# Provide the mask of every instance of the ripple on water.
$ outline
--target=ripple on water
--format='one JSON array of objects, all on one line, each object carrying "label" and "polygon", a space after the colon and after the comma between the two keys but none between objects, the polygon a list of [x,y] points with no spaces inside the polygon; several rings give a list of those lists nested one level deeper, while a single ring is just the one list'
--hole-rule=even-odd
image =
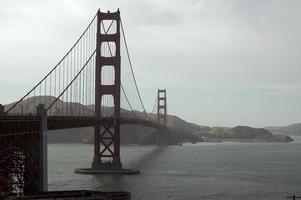
[{"label": "ripple on water", "polygon": [[141,170],[142,174],[131,176],[123,176],[117,175],[111,176],[97,175],[99,176],[74,174],[73,169],[80,167],[89,167],[91,163],[93,150],[93,146],[85,144],[49,144],[49,190],[77,189],[93,189],[107,191],[116,190],[122,190],[131,191],[133,199],[220,199],[224,200],[231,199],[285,199],[288,194],[301,194],[301,160],[300,156],[301,148],[301,142],[285,144],[228,143],[185,144],[182,146],[121,146],[123,165],[127,167]]}]

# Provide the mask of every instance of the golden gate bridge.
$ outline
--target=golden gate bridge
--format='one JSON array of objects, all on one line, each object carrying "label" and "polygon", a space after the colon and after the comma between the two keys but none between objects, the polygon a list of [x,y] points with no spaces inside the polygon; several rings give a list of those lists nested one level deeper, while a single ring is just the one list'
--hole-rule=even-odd
[{"label": "golden gate bridge", "polygon": [[[120,126],[124,124],[134,124],[151,127],[169,132],[166,123],[167,109],[166,90],[158,90],[152,112],[147,112],[141,97],[135,76],[119,10],[115,12],[102,12],[98,11],[82,34],[66,54],[51,71],[17,102],[7,105],[0,105],[0,192],[13,192],[19,185],[23,185],[25,193],[35,193],[47,190],[47,131],[61,129],[85,127],[94,127],[94,156],[90,169],[78,169],[77,172],[86,173],[110,172],[115,173],[134,173],[138,171],[123,169],[120,154]],[[122,61],[121,52],[122,47],[124,48],[129,69],[127,74],[131,77],[121,79],[121,75],[125,66]],[[130,98],[135,95],[139,106],[143,112],[138,112]],[[133,83],[135,92],[127,93],[127,86],[129,82]],[[124,46],[120,45],[122,39]]]}]

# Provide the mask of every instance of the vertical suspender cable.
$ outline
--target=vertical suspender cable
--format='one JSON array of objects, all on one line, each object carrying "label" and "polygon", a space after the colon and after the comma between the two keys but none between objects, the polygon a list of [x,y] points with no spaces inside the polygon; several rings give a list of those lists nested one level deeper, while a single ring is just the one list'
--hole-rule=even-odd
[{"label": "vertical suspender cable", "polygon": [[126,39],[123,26],[122,20],[120,18],[120,22],[122,33],[123,38],[125,45],[126,51],[129,63],[131,70],[135,85],[138,95],[140,102],[146,115],[148,116],[144,105],[139,91],[136,79],[134,73],[131,60],[130,57],[128,47],[126,40]]},{"label": "vertical suspender cable", "polygon": [[[126,100],[129,106],[129,107],[133,113],[134,115],[134,116],[138,118],[138,117],[133,109],[131,104],[127,96],[124,88],[121,82],[121,87],[122,91],[124,94]],[[105,28],[103,23],[102,22],[102,26],[104,30],[104,33],[107,34],[109,30],[110,29],[112,24],[113,24],[113,19],[110,25],[107,30]],[[107,43],[108,48],[110,56],[112,57],[113,55],[110,45]],[[113,77],[113,79],[112,82],[114,79]]]},{"label": "vertical suspender cable", "polygon": [[[70,87],[70,110],[69,115],[72,115],[73,103],[73,95],[72,97],[73,93],[72,89],[73,87],[73,83]],[[71,57],[70,70],[70,80],[72,80],[73,74],[73,67],[74,61],[73,63],[74,55],[74,49],[71,53]]]}]

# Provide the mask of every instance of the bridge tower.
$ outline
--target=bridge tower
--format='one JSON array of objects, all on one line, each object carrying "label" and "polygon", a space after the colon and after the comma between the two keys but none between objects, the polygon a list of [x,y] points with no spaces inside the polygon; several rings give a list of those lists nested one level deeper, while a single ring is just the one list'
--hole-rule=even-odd
[{"label": "bridge tower", "polygon": [[167,116],[167,102],[166,93],[166,89],[158,89],[157,100],[157,122],[160,124],[164,125],[166,128]]},{"label": "bridge tower", "polygon": [[[107,170],[114,169],[121,169],[122,167],[120,156],[120,97],[121,75],[120,39],[120,12],[119,11],[112,13],[109,12],[105,13],[98,11],[97,14],[96,58],[95,69],[95,117],[104,117],[101,111],[103,95],[112,95],[114,102],[114,107],[113,116],[115,119],[113,124],[95,127],[94,134],[94,156],[92,164],[93,169]],[[103,85],[101,79],[104,66],[112,66],[115,72],[114,83],[111,85]],[[103,52],[101,46],[107,42],[111,42],[115,43],[115,53],[113,53],[113,57],[105,57]],[[113,20],[117,23],[113,23],[116,31],[114,34],[102,33],[101,28],[105,20]]]}]

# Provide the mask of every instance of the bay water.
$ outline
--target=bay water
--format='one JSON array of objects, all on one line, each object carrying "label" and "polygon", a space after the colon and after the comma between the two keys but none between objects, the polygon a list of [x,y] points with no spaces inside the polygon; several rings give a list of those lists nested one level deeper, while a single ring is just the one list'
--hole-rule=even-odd
[{"label": "bay water", "polygon": [[158,146],[126,145],[121,147],[121,153],[122,163],[125,168],[138,169],[142,172],[138,175],[91,175],[75,174],[73,169],[90,167],[93,156],[93,145],[87,144],[48,144],[48,156],[49,190],[61,190],[84,189],[106,191],[129,191],[132,195],[132,199],[150,200],[155,199],[160,200],[173,199],[177,200],[188,199],[208,199],[223,200],[244,199],[265,200],[263,199],[284,200],[288,196],[293,194],[301,196],[301,138],[295,138],[295,142],[289,143],[238,143],[232,142],[185,144],[181,146]]}]

